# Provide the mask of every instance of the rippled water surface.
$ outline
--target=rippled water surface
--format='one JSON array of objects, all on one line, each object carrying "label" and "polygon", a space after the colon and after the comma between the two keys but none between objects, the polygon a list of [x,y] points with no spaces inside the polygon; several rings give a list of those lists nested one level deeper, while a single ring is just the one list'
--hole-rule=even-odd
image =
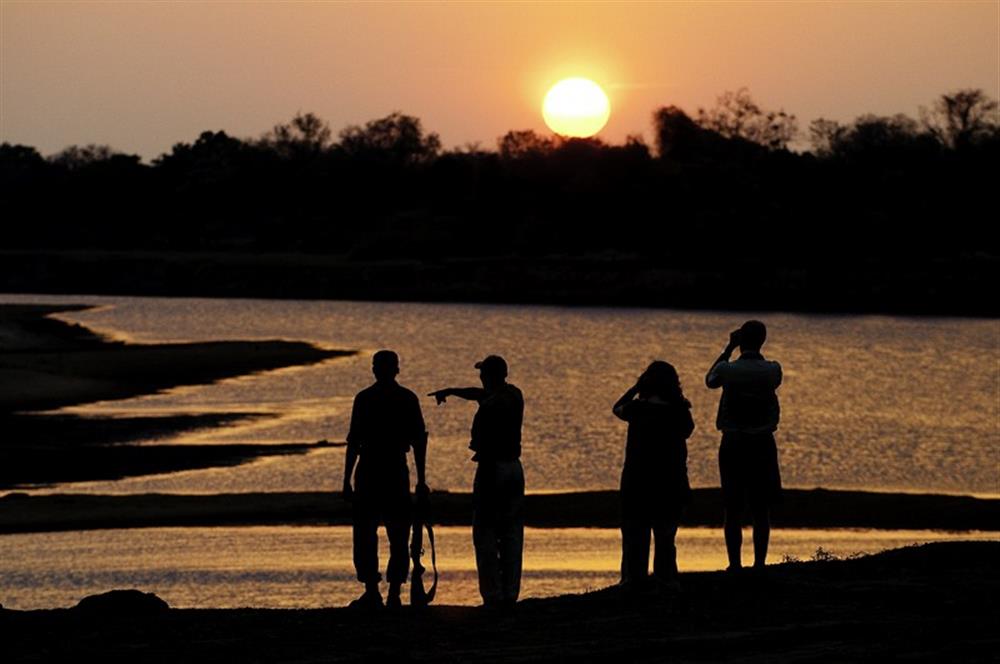
[{"label": "rippled water surface", "polygon": [[[0,536],[0,587],[5,608],[22,609],[70,607],[85,596],[119,588],[136,588],[156,594],[177,608],[271,607],[276,608],[342,606],[361,593],[351,565],[351,533],[348,527],[284,527],[164,528],[9,535]],[[522,598],[579,593],[616,584],[619,578],[620,536],[614,529],[526,529]],[[919,531],[777,530],[772,533],[770,561],[780,562],[785,555],[808,561],[819,550],[840,557],[932,541],[995,539],[995,534]],[[438,562],[441,573],[437,604],[480,604],[469,528],[452,527],[437,529]],[[681,528],[677,540],[679,566],[682,572],[723,569],[726,564],[720,529]],[[745,537],[744,558],[750,557],[749,531]],[[385,537],[381,537],[383,567],[386,553]]]},{"label": "rippled water surface", "polygon": [[[504,355],[511,366],[511,379],[525,393],[524,460],[529,491],[616,488],[623,456],[625,426],[611,415],[610,406],[652,359],[665,359],[678,367],[698,427],[689,442],[690,476],[695,486],[718,485],[714,417],[719,393],[705,389],[702,376],[746,314],[629,309],[441,304],[5,295],[0,301],[93,303],[101,308],[61,316],[134,342],[285,338],[310,341],[327,347],[360,350],[360,355],[303,368],[291,368],[150,396],[77,408],[70,412],[111,415],[204,412],[246,412],[267,415],[237,425],[180,434],[165,442],[293,442],[344,439],[353,395],[370,383],[370,355],[379,348],[394,348],[402,357],[401,382],[422,396],[436,387],[477,384],[473,363],[490,352]],[[783,477],[787,486],[1000,494],[998,322],[987,320],[762,314],[770,329],[764,354],[783,363],[785,380],[779,392],[783,412],[778,438]],[[330,449],[257,461],[242,466],[71,486],[75,492],[183,492],[331,490],[339,486],[342,450]],[[431,438],[428,479],[437,488],[468,491],[473,470],[466,447],[474,405],[454,400],[443,406],[421,397]]]}]

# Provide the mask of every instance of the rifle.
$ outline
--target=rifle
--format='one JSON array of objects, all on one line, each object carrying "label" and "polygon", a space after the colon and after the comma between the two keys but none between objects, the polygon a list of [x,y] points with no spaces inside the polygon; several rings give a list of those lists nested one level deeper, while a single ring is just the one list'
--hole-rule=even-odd
[{"label": "rifle", "polygon": [[[410,606],[424,607],[431,603],[435,596],[438,583],[438,571],[436,565],[436,554],[433,529],[430,520],[430,510],[429,491],[425,488],[417,491],[412,521],[412,536],[410,550],[413,566],[411,578],[410,597]],[[421,557],[425,552],[423,546],[423,532],[425,527],[430,545],[433,574],[433,582],[429,590],[425,592],[422,578],[426,569],[421,563]]]}]

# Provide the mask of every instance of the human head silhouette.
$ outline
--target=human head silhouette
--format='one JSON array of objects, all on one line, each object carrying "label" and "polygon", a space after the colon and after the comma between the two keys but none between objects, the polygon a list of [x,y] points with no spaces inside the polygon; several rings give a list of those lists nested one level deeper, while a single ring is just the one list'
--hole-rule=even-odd
[{"label": "human head silhouette", "polygon": [[741,352],[759,352],[766,339],[766,327],[763,322],[756,320],[748,320],[741,326],[739,339]]},{"label": "human head silhouette", "polygon": [[501,356],[495,355],[489,355],[474,365],[480,372],[480,377],[484,388],[488,390],[499,386],[503,384],[508,374],[507,362]]},{"label": "human head silhouette", "polygon": [[679,377],[674,366],[664,361],[657,360],[651,363],[639,378],[638,383],[640,398],[648,398],[654,396],[669,400],[680,396],[681,392]]},{"label": "human head silhouette", "polygon": [[372,370],[377,381],[389,381],[394,380],[399,371],[399,360],[398,356],[394,351],[388,350],[380,350],[373,355],[372,362]]}]

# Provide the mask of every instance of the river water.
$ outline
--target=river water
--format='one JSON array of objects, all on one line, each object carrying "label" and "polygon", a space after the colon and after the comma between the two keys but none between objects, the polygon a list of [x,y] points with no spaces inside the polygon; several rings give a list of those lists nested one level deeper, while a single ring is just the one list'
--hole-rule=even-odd
[{"label": "river water", "polygon": [[[473,469],[466,446],[474,405],[453,399],[441,407],[423,394],[440,387],[478,384],[474,362],[491,352],[503,355],[510,365],[510,379],[525,393],[524,462],[529,492],[616,488],[623,458],[625,426],[610,413],[611,405],[651,360],[666,359],[678,368],[686,396],[692,401],[696,429],[689,443],[689,470],[693,486],[718,486],[717,433],[714,422],[719,393],[704,388],[703,374],[728,340],[728,332],[749,317],[760,317],[770,328],[764,355],[783,363],[785,381],[779,391],[783,417],[777,437],[784,483],[788,486],[1000,495],[1000,344],[1000,324],[996,320],[769,314],[539,306],[68,296],[0,295],[0,302],[90,303],[100,308],[59,315],[115,337],[143,343],[237,339],[293,339],[361,353],[303,368],[290,368],[148,396],[69,409],[73,413],[108,416],[219,412],[255,413],[261,416],[234,425],[179,434],[158,443],[272,443],[344,440],[353,395],[371,382],[370,357],[378,348],[394,348],[402,358],[400,381],[420,395],[430,435],[428,478],[434,489],[469,490]],[[305,454],[262,459],[241,466],[59,487],[54,490],[100,493],[290,491],[332,490],[339,487],[343,450],[330,448]]]},{"label": "river water", "polygon": [[[176,608],[234,608],[239,607],[308,608],[342,606],[361,593],[351,565],[351,535],[349,527],[276,527],[162,528],[8,535],[0,536],[0,597],[5,608],[22,609],[70,607],[85,596],[119,588],[135,588],[155,593]],[[614,585],[619,579],[620,543],[618,531],[603,529],[530,529],[526,530],[522,598],[578,593]],[[772,533],[770,561],[779,562],[786,556],[809,561],[820,549],[827,554],[842,557],[929,541],[995,539],[997,534],[914,531],[868,531],[846,530],[777,530]],[[436,604],[480,604],[469,528],[437,528],[438,563],[441,574]],[[679,568],[685,572],[723,569],[727,563],[720,529],[680,528],[677,540]],[[381,558],[384,566],[386,547],[383,536]],[[425,588],[430,586],[431,575],[427,574]]]},{"label": "river water", "polygon": [[[145,443],[281,443],[344,439],[353,395],[370,383],[370,356],[379,348],[394,348],[402,357],[401,382],[421,395],[439,387],[477,384],[474,362],[491,353],[503,354],[526,398],[524,461],[529,492],[616,488],[623,457],[625,426],[610,414],[611,405],[653,358],[677,365],[698,427],[689,442],[689,469],[693,486],[717,486],[715,412],[719,394],[703,387],[703,373],[747,314],[630,309],[435,304],[15,295],[0,295],[0,302],[89,303],[98,309],[59,315],[117,338],[143,343],[237,339],[289,339],[360,351],[358,355],[136,398],[67,409],[70,413],[105,416],[246,413],[255,417],[221,428],[185,432]],[[783,415],[777,438],[786,486],[1000,495],[998,322],[990,320],[760,314],[770,331],[764,354],[783,363],[785,380],[779,392]],[[0,598],[7,607],[24,609],[69,606],[88,594],[129,586],[155,592],[176,607],[313,607],[342,605],[359,592],[351,566],[349,528],[287,527],[162,528],[0,536]],[[142,493],[163,492],[327,491],[339,488],[343,450],[329,447],[304,454],[259,459],[239,466],[33,489],[28,492]],[[621,542],[617,531],[597,529],[526,530],[524,598],[580,592],[617,582]],[[839,557],[939,539],[995,539],[996,533],[939,533],[927,531],[777,530],[772,535],[771,562],[786,556],[808,559],[820,548]],[[470,490],[473,469],[466,446],[474,405],[452,399],[442,407],[423,396],[423,410],[431,436],[428,481],[435,489]],[[469,529],[443,528],[438,530],[441,604],[478,604]],[[727,563],[719,529],[682,528],[677,538],[681,571],[722,569]]]}]

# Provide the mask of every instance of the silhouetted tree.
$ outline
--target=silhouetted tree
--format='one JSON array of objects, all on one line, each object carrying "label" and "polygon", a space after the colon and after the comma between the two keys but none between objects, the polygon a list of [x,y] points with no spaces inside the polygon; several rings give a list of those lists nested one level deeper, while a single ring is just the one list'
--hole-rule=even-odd
[{"label": "silhouetted tree", "polygon": [[332,133],[328,123],[311,112],[305,113],[298,112],[289,122],[275,125],[271,130],[263,135],[260,142],[264,146],[271,149],[284,158],[291,158],[315,156],[323,152],[330,146]]},{"label": "silhouetted tree", "polygon": [[180,173],[200,179],[216,181],[230,175],[250,149],[249,145],[242,140],[231,137],[223,131],[206,131],[201,133],[195,143],[178,143],[173,146],[170,153],[161,155],[153,160],[153,164],[167,173]]},{"label": "silhouetted tree", "polygon": [[364,127],[350,126],[340,132],[338,147],[347,157],[398,163],[425,163],[436,157],[442,147],[437,133],[424,134],[419,118],[395,112],[386,117],[368,122]]},{"label": "silhouetted tree", "polygon": [[630,153],[647,158],[651,156],[651,151],[644,137],[640,134],[627,134],[623,148]]},{"label": "silhouetted tree", "polygon": [[657,153],[662,157],[688,158],[695,149],[704,131],[681,108],[670,105],[654,111],[653,120]]},{"label": "silhouetted tree", "polygon": [[982,89],[966,89],[947,94],[943,94],[930,109],[921,108],[921,118],[923,125],[942,145],[954,149],[962,149],[988,137],[995,137],[1000,131],[1000,118],[997,101],[990,98]]},{"label": "silhouetted tree", "polygon": [[[861,308],[894,299],[901,308],[920,308],[924,290],[935,303],[971,302],[978,290],[968,284],[988,281],[998,251],[980,212],[993,205],[999,143],[988,130],[991,101],[974,95],[970,104],[948,107],[955,119],[935,125],[955,137],[970,136],[972,149],[946,149],[928,126],[905,116],[863,116],[844,124],[820,118],[809,127],[814,154],[798,154],[750,141],[747,121],[729,126],[727,137],[671,105],[654,112],[655,160],[640,136],[615,145],[596,140],[561,140],[530,131],[509,132],[489,151],[474,145],[442,152],[438,135],[425,132],[417,118],[398,113],[344,130],[332,145],[327,126],[313,114],[301,114],[256,140],[242,140],[214,130],[177,145],[148,166],[104,146],[73,146],[47,160],[27,146],[0,144],[0,226],[6,247],[111,249],[233,253],[328,253],[332,270],[298,269],[296,259],[281,259],[261,273],[254,260],[236,260],[215,278],[153,264],[148,271],[107,267],[102,282],[139,293],[147,283],[160,292],[203,292],[207,283],[220,283],[219,292],[331,296],[435,296],[545,300],[572,292],[579,301],[664,303],[689,306],[751,306],[727,296],[734,280],[755,279],[772,306]],[[34,288],[33,279],[49,280],[47,262],[27,270],[9,288]],[[403,258],[396,272],[358,272],[353,261],[383,262]],[[749,227],[758,245],[750,262],[741,242],[719,242],[720,237],[744,237]],[[76,284],[77,270],[51,271]],[[468,266],[485,258],[490,265],[473,274]],[[911,233],[918,224],[932,232]],[[746,98],[731,94],[747,110]]]},{"label": "silhouetted tree", "polygon": [[490,154],[490,152],[486,147],[485,149],[480,141],[470,141],[446,151],[442,154],[457,155],[461,155],[477,157],[481,157]]},{"label": "silhouetted tree", "polygon": [[[18,206],[21,201],[31,201],[31,206],[38,210],[36,201],[57,191],[52,182],[55,168],[44,159],[34,147],[4,142],[0,146],[0,208],[7,219],[17,219]],[[13,235],[28,236],[35,230],[35,224],[13,223],[4,224],[0,222],[6,242],[11,242]]]},{"label": "silhouetted tree", "polygon": [[920,151],[933,151],[936,143],[929,135],[921,131],[917,121],[903,113],[890,116],[878,116],[870,114],[858,117],[840,137],[833,147],[833,153],[837,155],[868,160],[888,160],[905,157]]},{"label": "silhouetted tree", "polygon": [[533,130],[511,130],[497,140],[498,149],[501,157],[506,160],[530,157],[541,157],[551,152],[555,146],[555,141],[550,137],[541,136]]},{"label": "silhouetted tree", "polygon": [[83,146],[72,145],[49,157],[48,160],[55,165],[73,171],[97,164],[110,162],[139,164],[141,160],[139,156],[124,154],[107,145],[88,144]]},{"label": "silhouetted tree", "polygon": [[785,149],[798,133],[797,118],[781,109],[777,111],[764,110],[753,100],[747,88],[741,88],[738,90],[725,92],[717,98],[716,106],[710,109],[698,108],[697,124],[729,138],[742,138],[772,149]]},{"label": "silhouetted tree", "polygon": [[814,152],[817,156],[826,157],[833,155],[836,149],[840,146],[850,128],[836,121],[823,118],[818,118],[811,122],[809,128],[809,140]]},{"label": "silhouetted tree", "polygon": [[29,146],[18,144],[12,144],[8,142],[4,142],[0,144],[0,164],[41,164],[45,161],[36,148]]},{"label": "silhouetted tree", "polygon": [[47,162],[34,147],[4,142],[0,146],[0,177],[5,185],[9,183],[11,178],[18,179],[45,170]]},{"label": "silhouetted tree", "polygon": [[668,106],[655,110],[653,119],[658,153],[660,157],[682,162],[693,161],[722,163],[734,161],[744,161],[766,151],[765,147],[739,136],[726,137],[715,131],[704,127],[692,119],[681,109],[675,106]]}]

